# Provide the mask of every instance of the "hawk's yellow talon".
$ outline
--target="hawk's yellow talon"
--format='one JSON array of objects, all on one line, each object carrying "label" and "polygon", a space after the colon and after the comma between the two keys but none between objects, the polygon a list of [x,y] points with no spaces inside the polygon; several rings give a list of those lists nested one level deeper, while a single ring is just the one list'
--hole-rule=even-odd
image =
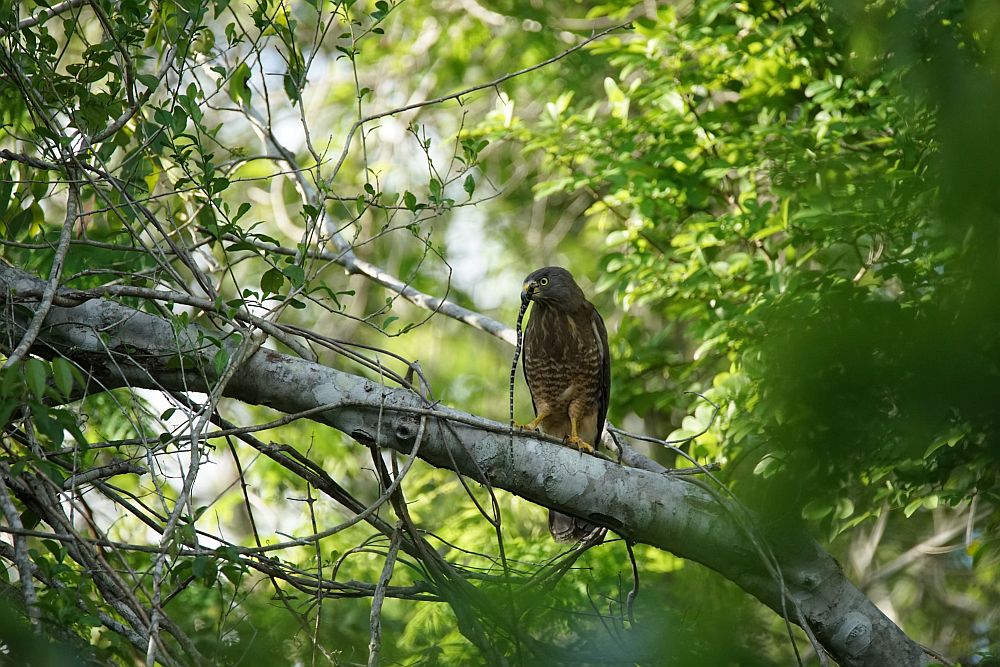
[{"label": "hawk's yellow talon", "polygon": [[594,454],[595,452],[594,448],[588,443],[577,436],[571,435],[565,439],[565,444],[581,452],[589,454]]},{"label": "hawk's yellow talon", "polygon": [[572,447],[578,451],[590,454],[595,454],[595,449],[588,443],[578,436],[576,417],[570,417],[571,427],[571,432],[565,439],[566,445]]},{"label": "hawk's yellow talon", "polygon": [[528,423],[523,425],[515,423],[515,425],[518,429],[532,431],[538,431],[541,423],[544,418],[548,416],[548,412],[544,412],[538,415],[535,419]]}]

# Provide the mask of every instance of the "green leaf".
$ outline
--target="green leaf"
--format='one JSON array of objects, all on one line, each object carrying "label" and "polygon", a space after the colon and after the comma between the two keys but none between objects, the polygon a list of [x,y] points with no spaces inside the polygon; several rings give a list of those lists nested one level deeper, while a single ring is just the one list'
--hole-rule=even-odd
[{"label": "green leaf", "polygon": [[290,73],[286,73],[283,77],[283,87],[287,96],[292,104],[294,106],[301,101],[301,90],[298,77],[294,76]]},{"label": "green leaf", "polygon": [[29,509],[23,512],[20,516],[21,523],[26,530],[34,530],[41,522],[41,518]]},{"label": "green leaf", "polygon": [[59,412],[39,403],[31,402],[29,405],[34,424],[38,432],[46,437],[51,442],[52,446],[57,448],[61,446],[64,440],[64,427],[57,418]]},{"label": "green leaf", "polygon": [[232,219],[232,222],[236,222],[246,214],[251,208],[251,204],[248,202],[244,202],[240,204],[240,205],[236,214]]},{"label": "green leaf", "polygon": [[214,11],[213,15],[216,20],[228,7],[230,3],[230,0],[214,0]]},{"label": "green leaf", "polygon": [[606,77],[604,81],[604,86],[611,110],[612,116],[624,121],[628,116],[630,105],[630,100],[617,84],[611,77]]},{"label": "green leaf", "polygon": [[183,559],[171,571],[171,577],[175,583],[183,581],[189,577],[192,576],[193,564],[191,559]]},{"label": "green leaf", "polygon": [[44,397],[48,373],[48,369],[46,364],[40,360],[32,358],[28,358],[24,362],[25,379],[28,387],[34,397],[38,400],[42,400]]},{"label": "green leaf", "polygon": [[817,499],[809,502],[801,509],[801,516],[806,519],[815,521],[821,519],[831,513],[834,510],[829,501],[821,500]]},{"label": "green leaf", "polygon": [[56,387],[64,398],[70,398],[74,385],[73,366],[69,361],[62,357],[56,357],[51,363],[54,381]]},{"label": "green leaf", "polygon": [[0,428],[6,428],[10,421],[10,418],[16,408],[20,405],[17,401],[11,400],[0,401]]},{"label": "green leaf", "polygon": [[927,458],[938,449],[945,446],[954,447],[967,433],[964,431],[958,431],[936,439],[926,450],[923,458]]},{"label": "green leaf", "polygon": [[50,554],[54,556],[57,562],[62,562],[65,556],[65,550],[60,543],[53,540],[43,539],[42,543],[46,548]]},{"label": "green leaf", "polygon": [[208,556],[197,556],[192,563],[191,572],[194,577],[200,579],[205,586],[212,586],[218,575],[216,559]]},{"label": "green leaf", "polygon": [[34,216],[33,206],[19,211],[6,221],[6,237],[13,240],[21,237],[22,231],[30,224]]},{"label": "green leaf", "polygon": [[241,568],[230,564],[222,566],[221,571],[228,581],[234,586],[238,586],[242,579],[243,572]]},{"label": "green leaf", "polygon": [[772,456],[765,456],[758,462],[753,471],[753,475],[758,475],[764,477],[765,479],[771,476],[783,467],[782,461]]},{"label": "green leaf", "polygon": [[302,205],[302,212],[307,221],[315,221],[318,217],[320,213],[320,209],[316,206],[307,203]]},{"label": "green leaf", "polygon": [[13,190],[14,185],[14,181],[12,177],[12,171],[13,161],[5,161],[0,166],[0,219],[2,219],[8,208]]},{"label": "green leaf", "polygon": [[160,82],[158,77],[150,74],[140,74],[135,78],[149,90],[154,90],[158,87]]},{"label": "green leaf", "polygon": [[84,614],[77,615],[73,620],[74,622],[86,627],[95,628],[103,626],[103,622],[98,617],[91,614]]},{"label": "green leaf", "polygon": [[249,251],[256,254],[260,254],[261,249],[246,241],[237,241],[226,246],[226,250],[230,252],[243,251]]},{"label": "green leaf", "polygon": [[284,268],[283,273],[290,281],[294,287],[299,287],[303,285],[305,281],[305,275],[303,267],[297,264],[293,264]]},{"label": "green leaf", "polygon": [[271,268],[262,275],[260,281],[260,286],[265,294],[275,294],[279,292],[284,282],[284,275],[278,268]]},{"label": "green leaf", "polygon": [[242,104],[249,107],[251,103],[252,92],[248,84],[251,74],[250,68],[245,62],[239,64],[233,71],[229,80],[229,96],[235,102]]},{"label": "green leaf", "polygon": [[229,545],[217,547],[214,552],[217,556],[224,559],[232,564],[238,564],[240,559],[239,551],[235,546]]},{"label": "green leaf", "polygon": [[922,497],[917,499],[913,500],[906,505],[904,509],[904,516],[908,518],[914,514],[923,504],[924,500]]},{"label": "green leaf", "polygon": [[213,358],[213,365],[215,372],[217,378],[222,375],[229,361],[230,357],[228,350],[224,347],[216,352]]},{"label": "green leaf", "polygon": [[469,174],[464,181],[463,186],[466,193],[471,197],[475,191],[476,187],[476,183],[475,180],[471,174]]},{"label": "green leaf", "polygon": [[854,503],[849,498],[840,498],[837,502],[834,514],[834,517],[838,519],[845,519],[849,517],[854,513],[855,509]]}]

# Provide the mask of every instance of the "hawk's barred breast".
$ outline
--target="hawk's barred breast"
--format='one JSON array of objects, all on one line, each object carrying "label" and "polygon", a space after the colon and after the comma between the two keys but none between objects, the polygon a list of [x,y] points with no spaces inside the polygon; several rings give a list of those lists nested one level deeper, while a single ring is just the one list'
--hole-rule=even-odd
[{"label": "hawk's barred breast", "polygon": [[[536,405],[543,404],[556,416],[568,415],[569,404],[574,400],[584,402],[589,411],[596,410],[599,400],[601,370],[603,361],[600,340],[591,322],[592,314],[586,307],[578,313],[565,313],[537,304],[525,331],[525,346],[524,363],[531,393]],[[592,445],[599,434],[581,433],[581,437]],[[561,438],[565,433],[553,433],[546,429],[551,434]]]}]

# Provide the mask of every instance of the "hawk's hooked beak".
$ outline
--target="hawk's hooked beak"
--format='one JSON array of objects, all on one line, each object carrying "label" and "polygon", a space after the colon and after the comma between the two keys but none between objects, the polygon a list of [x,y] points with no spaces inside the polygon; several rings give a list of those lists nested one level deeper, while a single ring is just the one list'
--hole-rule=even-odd
[{"label": "hawk's hooked beak", "polygon": [[537,283],[533,281],[526,282],[522,285],[521,298],[522,304],[525,304],[532,299],[531,298],[537,287]]}]

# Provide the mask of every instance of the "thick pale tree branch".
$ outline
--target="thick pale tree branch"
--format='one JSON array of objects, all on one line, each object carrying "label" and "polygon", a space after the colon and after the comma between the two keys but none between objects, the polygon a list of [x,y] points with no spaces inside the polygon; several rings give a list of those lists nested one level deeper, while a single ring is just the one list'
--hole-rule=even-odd
[{"label": "thick pale tree branch", "polygon": [[[426,420],[419,456],[433,465],[450,469],[535,502],[609,527],[630,541],[646,543],[711,567],[775,610],[782,609],[782,592],[774,577],[767,572],[736,513],[719,497],[687,479],[622,466],[523,434],[506,435],[499,424],[488,432],[469,423],[474,416],[439,406],[427,417],[427,405],[418,394],[262,348],[234,374],[225,389],[227,397],[294,413],[327,404],[330,409],[311,418],[340,430],[363,444],[376,444],[403,452],[411,452],[421,416]],[[110,300],[94,298],[73,307],[52,306],[31,352],[42,356],[65,355],[106,386],[127,386],[206,392],[214,382],[213,359],[217,349],[193,326],[177,330],[169,320],[149,315]],[[805,624],[840,665],[889,667],[927,664],[923,652],[845,577],[839,565],[810,538],[789,536],[776,556],[782,568],[786,606],[794,622]],[[0,292],[17,301],[20,294],[37,294],[42,280],[16,268],[0,265]],[[3,340],[18,340],[38,303],[36,297],[16,310],[6,303]]]}]

